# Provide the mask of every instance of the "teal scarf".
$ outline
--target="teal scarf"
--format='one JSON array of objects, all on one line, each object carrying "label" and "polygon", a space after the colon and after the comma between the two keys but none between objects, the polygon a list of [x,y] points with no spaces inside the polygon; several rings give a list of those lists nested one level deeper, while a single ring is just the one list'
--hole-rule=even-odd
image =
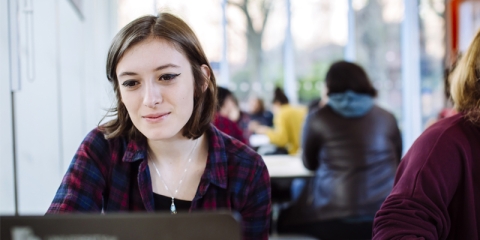
[{"label": "teal scarf", "polygon": [[344,117],[348,118],[359,117],[363,116],[373,107],[374,103],[373,99],[370,95],[357,93],[350,90],[343,93],[337,93],[329,95],[329,100],[328,105],[336,112]]}]

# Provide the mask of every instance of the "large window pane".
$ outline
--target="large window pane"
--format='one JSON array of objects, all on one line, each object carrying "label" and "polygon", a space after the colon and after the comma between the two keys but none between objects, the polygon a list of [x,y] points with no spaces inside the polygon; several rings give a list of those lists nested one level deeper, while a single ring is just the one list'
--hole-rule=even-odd
[{"label": "large window pane", "polygon": [[[158,12],[169,12],[183,19],[192,29],[196,34],[200,41],[208,59],[211,61],[213,70],[218,72],[218,63],[221,59],[222,49],[221,6],[219,0],[201,0],[203,1],[189,0],[176,1],[172,0],[144,0],[140,1],[134,0],[120,0],[118,7],[118,30],[133,20],[141,16],[155,14]],[[220,75],[217,73],[216,76]]]},{"label": "large window pane", "polygon": [[431,124],[433,120],[437,119],[439,113],[443,107],[447,105],[446,98],[444,92],[444,65],[445,59],[445,20],[444,16],[445,8],[445,4],[443,0],[420,0],[419,10],[421,51],[420,53],[421,61],[421,75],[422,123],[424,128]]},{"label": "large window pane", "polygon": [[[231,75],[231,88],[241,100],[246,100],[250,94],[260,94],[269,104],[274,86],[284,86],[284,45],[287,23],[287,8],[285,0],[270,1],[264,0],[251,0],[246,8],[249,13],[245,12],[244,0],[237,0],[229,6],[227,13],[229,24],[229,55]],[[347,36],[347,1],[308,0],[306,1],[291,1],[291,32],[293,41],[295,70],[300,102],[305,103],[314,98],[321,96],[321,90],[327,68],[334,61],[342,59]]]},{"label": "large window pane", "polygon": [[358,63],[364,67],[374,85],[378,91],[377,103],[392,112],[397,118],[401,118],[401,106],[402,102],[401,91],[401,22],[403,18],[403,0],[355,0],[353,6],[355,10],[356,27],[357,59]]},{"label": "large window pane", "polygon": [[348,30],[348,6],[346,0],[339,1],[321,0],[311,0],[309,1],[292,1],[292,33],[295,45],[296,57],[295,61],[296,65],[296,74],[299,81],[299,98],[300,102],[305,103],[315,98],[325,95],[324,86],[326,72],[331,64],[335,61],[342,60],[344,56],[344,49],[347,42]]}]

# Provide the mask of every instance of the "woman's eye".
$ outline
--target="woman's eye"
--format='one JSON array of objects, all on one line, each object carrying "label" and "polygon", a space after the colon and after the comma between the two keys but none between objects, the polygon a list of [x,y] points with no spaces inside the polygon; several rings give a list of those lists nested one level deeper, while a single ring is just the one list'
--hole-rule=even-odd
[{"label": "woman's eye", "polygon": [[160,76],[159,80],[162,80],[167,81],[172,80],[181,74],[179,73],[177,74],[165,74],[161,76]]},{"label": "woman's eye", "polygon": [[126,87],[133,87],[137,85],[139,83],[136,81],[132,80],[128,80],[122,83],[122,85]]}]

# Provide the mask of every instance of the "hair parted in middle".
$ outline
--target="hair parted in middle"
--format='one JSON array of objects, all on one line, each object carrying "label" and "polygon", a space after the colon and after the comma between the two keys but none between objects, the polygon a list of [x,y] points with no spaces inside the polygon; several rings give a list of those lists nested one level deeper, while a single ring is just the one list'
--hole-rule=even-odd
[{"label": "hair parted in middle", "polygon": [[363,68],[356,64],[344,61],[340,61],[332,64],[327,72],[326,77],[326,85],[328,89],[328,95],[335,93],[343,93],[349,90],[358,93],[366,94],[376,98],[377,90],[373,86]]},{"label": "hair parted in middle", "polygon": [[[131,22],[121,29],[114,38],[109,50],[107,59],[106,70],[107,77],[113,86],[116,97],[116,106],[108,111],[107,116],[117,117],[112,120],[98,127],[104,132],[107,139],[122,136],[137,140],[144,139],[144,135],[134,126],[122,101],[116,70],[118,64],[126,51],[135,45],[149,38],[159,38],[170,42],[181,53],[187,58],[190,64],[194,80],[194,105],[192,115],[182,130],[182,135],[186,137],[195,139],[201,136],[208,128],[212,120],[216,110],[216,82],[214,74],[198,39],[190,27],[181,19],[169,13],[159,13],[159,16],[147,16],[141,17]],[[201,68],[202,64],[208,66],[210,73],[210,78],[204,75]]]}]

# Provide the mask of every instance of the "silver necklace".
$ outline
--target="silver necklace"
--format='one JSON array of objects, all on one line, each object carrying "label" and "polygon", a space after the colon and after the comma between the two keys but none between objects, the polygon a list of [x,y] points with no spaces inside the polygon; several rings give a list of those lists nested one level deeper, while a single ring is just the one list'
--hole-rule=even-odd
[{"label": "silver necklace", "polygon": [[179,188],[181,185],[186,175],[186,173],[188,169],[188,167],[192,161],[191,156],[197,145],[198,141],[198,138],[195,142],[195,144],[190,153],[188,156],[188,160],[186,164],[185,168],[182,174],[182,178],[181,179],[177,185],[175,190],[173,194],[170,191],[170,190],[163,179],[163,178],[158,169],[154,161],[150,159],[159,177],[168,193],[170,194],[172,199],[172,203],[170,208],[171,214],[175,214],[177,213],[176,208],[174,201],[174,197],[175,198]]}]

